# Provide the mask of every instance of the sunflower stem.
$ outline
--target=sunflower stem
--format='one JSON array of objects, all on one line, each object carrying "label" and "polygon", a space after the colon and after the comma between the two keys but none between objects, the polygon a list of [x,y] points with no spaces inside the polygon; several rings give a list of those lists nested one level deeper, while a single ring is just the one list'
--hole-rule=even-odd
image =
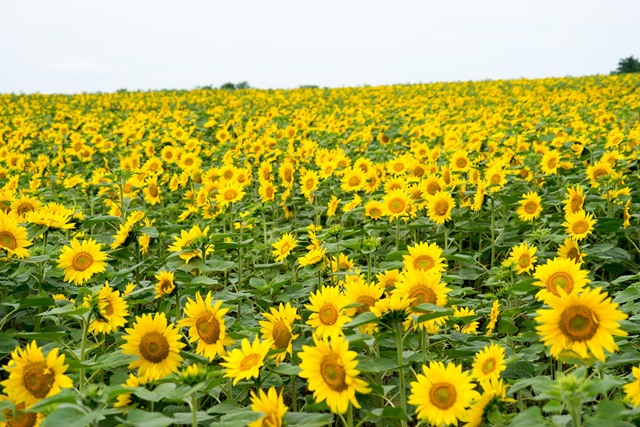
[{"label": "sunflower stem", "polygon": [[291,381],[290,379],[291,390],[292,408],[294,413],[298,411],[298,406],[296,390],[296,386],[295,382],[296,380],[296,376],[294,375],[290,375]]},{"label": "sunflower stem", "polygon": [[351,403],[350,402],[348,407],[347,414],[347,421],[346,426],[349,427],[353,427],[353,404]]},{"label": "sunflower stem", "polygon": [[[406,412],[406,398],[405,379],[404,372],[403,349],[403,343],[402,324],[400,321],[396,321],[395,330],[396,340],[397,358],[399,378],[400,400],[400,405],[402,410]],[[407,427],[407,423],[405,419],[401,420],[401,427]]]},{"label": "sunflower stem", "polygon": [[179,286],[177,283],[175,286],[176,302],[176,306],[175,319],[176,323],[180,317],[180,297]]},{"label": "sunflower stem", "polygon": [[492,195],[491,200],[491,253],[490,268],[493,268],[495,259],[495,211],[494,198]]},{"label": "sunflower stem", "polygon": [[399,234],[400,236],[399,229],[399,218],[396,218],[396,224],[395,247],[395,251],[398,252],[399,250]]},{"label": "sunflower stem", "polygon": [[231,401],[232,399],[232,380],[230,376],[227,381],[227,400]]},{"label": "sunflower stem", "polygon": [[446,226],[446,224],[443,224],[444,232],[444,249],[447,250],[448,250],[449,245],[448,238],[448,229]]},{"label": "sunflower stem", "polygon": [[198,425],[197,417],[198,403],[196,392],[193,392],[191,396],[191,403],[192,421],[192,425],[193,427],[197,427]]},{"label": "sunflower stem", "polygon": [[93,312],[89,311],[86,318],[83,315],[82,320],[82,335],[80,351],[80,358],[79,379],[79,391],[83,390],[85,379],[85,370],[83,364],[85,360],[86,346],[88,334],[88,330],[91,319],[91,313]]}]

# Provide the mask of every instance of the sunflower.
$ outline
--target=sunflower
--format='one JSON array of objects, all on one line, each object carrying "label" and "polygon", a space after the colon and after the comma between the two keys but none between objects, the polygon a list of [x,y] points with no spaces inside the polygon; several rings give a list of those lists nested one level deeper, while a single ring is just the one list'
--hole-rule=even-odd
[{"label": "sunflower", "polygon": [[29,212],[37,210],[42,206],[41,202],[36,198],[28,195],[24,195],[14,200],[11,205],[11,211],[15,213],[19,218],[24,219],[24,216]]},{"label": "sunflower", "polygon": [[488,190],[493,193],[499,191],[506,183],[506,176],[505,172],[502,167],[498,165],[486,169],[484,175],[487,187]]},{"label": "sunflower", "polygon": [[563,244],[559,247],[557,253],[560,258],[565,259],[569,259],[573,261],[578,264],[582,264],[584,256],[584,254],[580,249],[576,241],[569,237],[564,240]]},{"label": "sunflower", "polygon": [[591,233],[596,222],[593,218],[593,213],[586,213],[583,209],[575,213],[567,213],[565,217],[566,221],[562,224],[565,228],[567,233],[575,240],[578,241],[583,239]]},{"label": "sunflower", "polygon": [[558,150],[549,149],[543,154],[541,162],[540,169],[545,175],[556,174],[560,161],[560,154]]},{"label": "sunflower", "polygon": [[449,159],[449,164],[452,172],[465,172],[469,170],[471,166],[471,163],[469,159],[468,154],[466,150],[458,150],[452,154]]},{"label": "sunflower", "polygon": [[146,202],[153,206],[161,202],[160,193],[161,195],[161,190],[158,184],[156,176],[150,176],[145,182],[144,193]]},{"label": "sunflower", "polygon": [[434,174],[430,174],[420,182],[420,186],[422,193],[422,198],[426,200],[428,196],[432,196],[446,187],[446,185],[442,179],[438,176]]},{"label": "sunflower", "polygon": [[159,379],[178,371],[183,358],[179,354],[180,349],[186,345],[180,341],[181,336],[179,330],[172,324],[168,324],[165,314],[161,312],[153,315],[145,314],[138,316],[132,328],[127,328],[124,338],[126,342],[121,345],[122,353],[137,356],[137,360],[129,364],[130,369],[138,368],[138,375],[147,376],[150,380]]},{"label": "sunflower", "polygon": [[290,233],[285,233],[276,243],[272,244],[274,249],[272,252],[276,262],[283,262],[286,258],[297,245],[299,241]]},{"label": "sunflower", "polygon": [[4,250],[8,257],[14,256],[20,259],[25,258],[30,256],[30,251],[25,248],[33,244],[28,238],[27,228],[19,225],[17,216],[0,210],[0,250]]},{"label": "sunflower", "polygon": [[307,170],[300,178],[300,185],[302,194],[308,199],[312,199],[312,193],[317,189],[319,181],[318,175],[315,171],[311,170]]},{"label": "sunflower", "polygon": [[70,246],[62,247],[57,266],[64,269],[64,280],[79,285],[89,280],[94,274],[106,271],[106,263],[107,255],[100,250],[102,245],[91,239],[80,242],[75,238],[70,242]]},{"label": "sunflower", "polygon": [[456,203],[448,191],[437,191],[434,195],[427,198],[427,215],[435,224],[444,224],[446,221],[451,219],[451,212]]},{"label": "sunflower", "polygon": [[567,214],[572,213],[576,213],[583,210],[583,206],[585,199],[582,186],[576,185],[576,186],[567,188],[567,193],[566,197],[564,201],[564,209]]},{"label": "sunflower", "polygon": [[626,336],[627,332],[621,329],[620,321],[626,319],[627,315],[618,309],[618,303],[613,303],[606,292],[602,292],[600,288],[594,289],[570,294],[560,291],[560,296],[550,295],[545,302],[552,308],[537,310],[537,320],[539,324],[536,329],[545,345],[550,346],[551,355],[557,358],[565,351],[574,353],[585,360],[591,356],[601,361],[605,361],[604,349],[612,353],[619,348],[614,341],[613,336]]},{"label": "sunflower", "polygon": [[344,324],[348,323],[351,319],[345,312],[345,307],[350,303],[337,287],[323,286],[316,292],[311,294],[309,298],[310,303],[304,306],[312,312],[306,323],[314,329],[314,334],[324,338],[327,337],[344,334],[342,328]]},{"label": "sunflower", "polygon": [[531,221],[539,217],[542,211],[541,201],[541,197],[535,192],[530,192],[523,195],[519,207],[516,211],[521,221]]},{"label": "sunflower", "polygon": [[[129,315],[127,303],[117,290],[113,290],[109,284],[105,283],[99,291],[97,296],[98,314],[91,322],[89,326],[89,332],[96,334],[101,333],[107,334],[115,331],[127,323],[125,317]],[[89,306],[90,302],[86,297],[84,306]]]},{"label": "sunflower", "polygon": [[380,218],[384,215],[385,210],[385,206],[382,202],[375,200],[371,200],[364,205],[365,215],[367,217],[376,220]]},{"label": "sunflower", "polygon": [[154,275],[157,281],[158,281],[155,286],[155,292],[156,294],[154,300],[171,294],[175,289],[174,276],[174,272],[162,270],[157,274]]},{"label": "sunflower", "polygon": [[311,249],[308,253],[301,257],[298,257],[298,261],[301,267],[316,264],[321,261],[324,257],[326,249],[321,247],[319,248],[315,248]]},{"label": "sunflower", "polygon": [[538,257],[534,257],[538,247],[534,246],[529,247],[527,243],[524,242],[519,245],[514,246],[511,250],[510,257],[504,262],[508,266],[513,266],[517,274],[523,274],[528,272],[533,269]]},{"label": "sunflower", "polygon": [[224,367],[226,372],[224,377],[233,378],[233,385],[237,384],[240,380],[244,379],[257,378],[260,372],[260,367],[264,366],[264,359],[272,345],[272,340],[268,339],[261,342],[256,335],[252,345],[247,338],[242,339],[241,348],[232,349],[228,354],[222,356],[225,361],[219,364]]},{"label": "sunflower", "polygon": [[330,341],[325,338],[321,339],[314,336],[314,346],[303,345],[302,350],[299,355],[301,361],[299,366],[301,370],[299,376],[308,380],[308,387],[317,402],[325,401],[332,412],[341,414],[346,412],[350,403],[357,408],[361,407],[355,397],[356,392],[365,394],[370,391],[366,382],[356,377],[361,373],[356,369],[358,364],[356,359],[357,353],[349,350],[349,343],[341,337],[333,337]]},{"label": "sunflower", "polygon": [[274,349],[280,352],[274,356],[277,364],[283,361],[287,354],[293,355],[293,341],[299,336],[293,334],[293,323],[300,318],[295,307],[292,307],[290,303],[284,305],[280,302],[278,308],[270,307],[270,313],[262,313],[263,317],[267,319],[266,321],[259,321],[261,328],[262,338],[266,340],[272,340]]},{"label": "sunflower", "polygon": [[[179,257],[187,263],[188,263],[193,259],[197,257],[202,258],[202,253],[201,248],[191,249],[192,246],[202,246],[198,243],[207,239],[209,230],[209,226],[207,226],[201,230],[197,224],[188,231],[182,230],[180,236],[174,236],[174,241],[168,248],[169,251],[179,253]],[[206,250],[205,248],[207,254],[214,250],[211,246],[207,245]]]},{"label": "sunflower", "polygon": [[341,252],[336,256],[332,256],[330,259],[330,266],[331,272],[348,271],[354,267],[354,261],[345,254]]},{"label": "sunflower", "polygon": [[240,200],[247,194],[243,191],[243,187],[235,183],[229,183],[219,189],[215,199],[218,205],[222,208],[226,207]]},{"label": "sunflower", "polygon": [[260,412],[264,414],[261,418],[248,424],[248,427],[281,427],[283,423],[283,419],[288,407],[284,405],[284,402],[282,394],[277,392],[275,388],[272,385],[266,393],[261,389],[259,390],[257,395],[252,391],[250,392],[251,400],[251,409],[255,412]]},{"label": "sunflower", "polygon": [[534,277],[539,280],[533,284],[543,288],[535,295],[538,300],[545,301],[551,295],[559,296],[559,289],[561,289],[566,293],[571,294],[580,291],[590,280],[587,278],[588,272],[580,269],[580,265],[569,259],[555,258],[542,265],[538,265],[535,270]]},{"label": "sunflower", "polygon": [[[372,283],[367,283],[359,276],[353,280],[347,280],[345,287],[345,297],[349,305],[354,304],[361,304],[357,307],[346,309],[346,314],[351,317],[357,314],[361,314],[369,311],[382,296],[384,292],[383,288],[380,284]],[[372,323],[367,323],[359,327],[360,332],[373,334],[376,329],[376,325]]]},{"label": "sunflower", "polygon": [[467,372],[463,372],[461,366],[450,363],[446,366],[441,362],[432,361],[428,365],[423,365],[423,374],[418,374],[415,381],[411,383],[411,391],[408,403],[416,406],[417,415],[420,420],[425,420],[434,425],[447,425],[452,424],[457,425],[459,420],[464,419],[468,408],[472,402],[479,397],[479,393],[474,390],[475,385],[471,379],[471,375]]},{"label": "sunflower", "polygon": [[504,401],[513,401],[513,399],[505,399],[507,388],[502,380],[491,380],[487,383],[483,384],[483,394],[476,400],[475,400],[469,409],[467,415],[467,421],[463,427],[479,427],[483,425],[487,422],[486,418],[492,407],[494,405]]},{"label": "sunflower", "polygon": [[363,189],[367,178],[365,174],[361,169],[357,168],[351,168],[346,171],[342,177],[341,182],[341,189],[346,192],[356,192]]},{"label": "sunflower", "polygon": [[329,202],[328,201],[327,210],[327,217],[331,217],[335,216],[336,211],[339,206],[341,200],[336,196],[332,195]]},{"label": "sunflower", "polygon": [[37,412],[31,412],[25,411],[25,405],[23,402],[17,403],[14,402],[7,396],[0,395],[0,404],[6,401],[10,401],[13,403],[14,409],[6,409],[0,413],[0,419],[4,419],[0,423],[0,427],[39,427],[45,416],[43,413]]},{"label": "sunflower", "polygon": [[389,269],[391,270],[386,270],[380,273],[376,274],[376,279],[381,286],[385,290],[395,287],[396,282],[400,279],[400,271],[397,269]]},{"label": "sunflower", "polygon": [[[130,388],[136,388],[144,385],[149,382],[149,378],[145,376],[137,376],[131,372],[128,378],[123,386]],[[117,400],[113,405],[116,408],[123,408],[132,405],[132,393],[125,393],[118,395]]]},{"label": "sunflower", "polygon": [[228,312],[228,308],[221,308],[222,301],[213,301],[211,293],[209,291],[204,299],[198,291],[195,296],[195,302],[192,298],[188,298],[184,310],[186,317],[178,322],[178,327],[189,327],[189,342],[197,342],[196,353],[208,358],[211,362],[218,354],[222,355],[226,353],[225,347],[235,342],[227,335],[225,322],[223,316]]},{"label": "sunflower", "polygon": [[403,255],[404,269],[408,271],[428,271],[443,272],[446,268],[446,262],[442,255],[442,249],[435,243],[420,242],[420,243],[408,247],[409,255]]},{"label": "sunflower", "polygon": [[74,213],[73,209],[69,209],[58,203],[50,202],[43,206],[39,209],[27,212],[25,215],[25,220],[30,223],[46,226],[51,229],[71,229],[75,227],[71,217]]},{"label": "sunflower", "polygon": [[486,328],[486,335],[488,336],[492,335],[496,327],[500,311],[499,312],[500,305],[497,299],[493,301],[491,310],[489,316],[489,321]]},{"label": "sunflower", "polygon": [[626,384],[624,387],[625,394],[628,401],[630,401],[633,406],[636,407],[640,406],[640,367],[633,367],[632,370],[633,377],[635,378],[633,382]]},{"label": "sunflower", "polygon": [[[480,322],[473,320],[466,324],[459,325],[461,324],[456,323],[453,329],[461,333],[477,335],[477,328]],[[458,318],[473,318],[476,314],[475,310],[471,309],[467,307],[454,307],[453,315]],[[460,322],[464,322],[464,320],[459,320]]]},{"label": "sunflower", "polygon": [[587,167],[586,174],[590,181],[591,186],[594,188],[599,188],[600,184],[603,179],[609,177],[613,173],[613,169],[610,163],[605,161],[601,160],[592,165]]},{"label": "sunflower", "polygon": [[404,190],[398,189],[390,192],[384,197],[385,213],[389,216],[390,220],[406,216],[411,209],[411,199]]},{"label": "sunflower", "polygon": [[24,403],[28,407],[43,399],[54,395],[60,392],[62,388],[73,388],[73,383],[69,377],[65,375],[68,366],[64,364],[65,358],[63,354],[59,355],[57,347],[53,349],[45,356],[34,340],[23,349],[18,347],[12,352],[10,362],[3,367],[9,374],[8,378],[1,382],[4,387],[5,392],[12,401]]},{"label": "sunflower", "polygon": [[426,272],[417,270],[417,271],[406,272],[402,274],[400,279],[396,284],[395,290],[393,292],[407,297],[413,300],[411,305],[415,307],[421,304],[426,303],[441,306],[445,306],[447,301],[447,294],[452,290],[447,288],[445,283],[441,281],[442,278],[440,273],[435,271],[430,271]]},{"label": "sunflower", "polygon": [[502,346],[495,344],[491,344],[476,353],[472,367],[473,370],[472,375],[476,379],[482,384],[486,384],[491,380],[495,380],[499,379],[501,372],[507,368],[504,362],[505,356],[505,351]]},{"label": "sunflower", "polygon": [[259,192],[262,202],[274,201],[275,197],[275,187],[271,182],[267,181],[260,180]]}]

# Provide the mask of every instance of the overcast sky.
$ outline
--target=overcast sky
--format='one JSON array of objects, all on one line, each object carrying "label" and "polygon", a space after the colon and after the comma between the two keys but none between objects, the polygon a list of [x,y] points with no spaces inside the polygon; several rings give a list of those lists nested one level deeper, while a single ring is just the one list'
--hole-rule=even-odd
[{"label": "overcast sky", "polygon": [[328,87],[510,78],[605,74],[616,68],[619,59],[632,55],[640,58],[640,1],[636,0],[452,1],[352,1],[346,0],[298,1],[145,1],[60,1],[11,0],[0,3],[0,93],[59,93],[172,88],[188,89],[202,86],[244,81],[257,88],[293,88],[307,83]]}]

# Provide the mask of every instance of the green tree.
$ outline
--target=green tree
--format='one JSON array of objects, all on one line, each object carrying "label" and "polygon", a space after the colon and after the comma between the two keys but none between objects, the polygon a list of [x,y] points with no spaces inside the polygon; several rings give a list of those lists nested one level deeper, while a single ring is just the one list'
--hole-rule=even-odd
[{"label": "green tree", "polygon": [[640,61],[633,56],[621,59],[618,64],[618,68],[611,74],[620,74],[635,73],[640,72]]}]

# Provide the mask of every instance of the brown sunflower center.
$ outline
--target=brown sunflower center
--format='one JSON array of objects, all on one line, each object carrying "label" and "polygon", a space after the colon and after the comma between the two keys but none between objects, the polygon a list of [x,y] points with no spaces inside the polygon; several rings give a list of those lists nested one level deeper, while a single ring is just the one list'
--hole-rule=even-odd
[{"label": "brown sunflower center", "polygon": [[400,213],[405,209],[405,201],[399,198],[395,198],[390,201],[388,206],[390,211],[395,214]]},{"label": "brown sunflower center", "polygon": [[196,322],[196,327],[199,338],[207,344],[214,344],[219,340],[221,331],[221,326],[219,320],[213,315],[206,315],[198,318]]},{"label": "brown sunflower center", "polygon": [[338,356],[334,354],[330,354],[323,357],[320,368],[321,374],[324,381],[328,387],[337,392],[342,392],[348,388],[346,381],[346,370],[340,362]]},{"label": "brown sunflower center", "polygon": [[1,246],[8,249],[13,250],[17,247],[17,241],[14,235],[11,233],[7,231],[3,231],[1,232],[0,233],[0,246]]},{"label": "brown sunflower center", "polygon": [[333,304],[325,304],[319,311],[319,318],[321,322],[325,325],[331,325],[335,324],[338,319],[338,311]]},{"label": "brown sunflower center", "polygon": [[355,302],[362,304],[362,305],[357,308],[357,313],[362,313],[370,311],[370,307],[375,305],[376,300],[372,297],[367,295],[362,295],[357,297]]},{"label": "brown sunflower center", "polygon": [[565,308],[560,319],[559,327],[563,334],[574,341],[586,341],[592,338],[598,331],[598,317],[591,309],[582,305],[575,305]]},{"label": "brown sunflower center", "polygon": [[437,191],[440,191],[440,186],[436,183],[432,183],[427,186],[427,191],[430,195],[434,195]]},{"label": "brown sunflower center", "polygon": [[161,333],[157,331],[151,331],[144,334],[140,341],[139,348],[140,354],[144,359],[153,363],[159,363],[163,361],[168,357],[170,350],[170,346],[166,337]]},{"label": "brown sunflower center", "polygon": [[467,159],[463,157],[459,157],[461,158],[457,158],[455,163],[458,168],[462,169],[466,167],[467,165]]},{"label": "brown sunflower center", "polygon": [[484,361],[484,362],[481,367],[481,370],[483,374],[487,375],[493,372],[496,368],[497,363],[496,362],[495,358],[491,357]]},{"label": "brown sunflower center", "polygon": [[149,194],[153,197],[157,197],[159,193],[157,187],[152,185],[148,187]]},{"label": "brown sunflower center", "polygon": [[227,201],[234,200],[237,196],[237,191],[234,189],[229,189],[225,191],[224,195],[224,199]]},{"label": "brown sunflower center", "polygon": [[[23,412],[13,413],[10,409],[4,410],[4,417],[7,421],[6,422],[7,427],[32,427],[36,425],[37,419],[37,414],[34,412]],[[17,411],[21,411],[24,409],[24,405],[25,404],[21,403],[16,406]]]},{"label": "brown sunflower center", "polygon": [[284,180],[287,182],[291,182],[292,180],[292,172],[294,172],[290,169],[286,169],[284,172]]},{"label": "brown sunflower center", "polygon": [[522,254],[519,259],[518,262],[519,267],[522,268],[526,268],[530,265],[531,261],[529,254]]},{"label": "brown sunflower center", "polygon": [[93,259],[92,255],[86,252],[79,252],[73,257],[72,262],[72,268],[77,271],[84,271],[90,267],[93,263]]},{"label": "brown sunflower center", "polygon": [[275,345],[277,349],[286,349],[289,345],[291,341],[292,335],[289,328],[284,320],[280,320],[273,325],[272,335]]},{"label": "brown sunflower center", "polygon": [[501,175],[497,174],[495,174],[491,176],[490,183],[493,184],[500,184],[501,180]]},{"label": "brown sunflower center", "polygon": [[288,254],[291,248],[291,244],[289,242],[285,242],[282,246],[280,252],[282,254]]},{"label": "brown sunflower center", "polygon": [[361,184],[361,180],[359,176],[353,176],[349,178],[348,185],[351,187],[356,187],[360,185]]},{"label": "brown sunflower center", "polygon": [[268,198],[271,198],[273,196],[274,192],[274,191],[273,187],[269,186],[266,189],[266,194]]},{"label": "brown sunflower center", "polygon": [[35,209],[33,205],[29,202],[24,202],[20,204],[17,209],[17,213],[20,215],[22,215]]},{"label": "brown sunflower center", "polygon": [[377,207],[374,207],[369,210],[369,216],[373,218],[376,218],[381,216],[382,215],[382,211]]},{"label": "brown sunflower center", "polygon": [[577,248],[575,247],[573,247],[569,249],[567,253],[567,258],[577,261],[579,258],[579,252]]},{"label": "brown sunflower center", "polygon": [[315,181],[312,179],[307,179],[305,183],[305,188],[308,190],[312,190],[315,186]]},{"label": "brown sunflower center", "polygon": [[607,174],[607,171],[604,169],[596,169],[593,173],[594,180],[598,180],[604,176],[608,175]]},{"label": "brown sunflower center", "polygon": [[548,290],[555,295],[559,295],[557,289],[561,288],[568,294],[572,292],[574,285],[573,279],[569,273],[560,271],[562,272],[556,272],[551,275],[548,280]]},{"label": "brown sunflower center", "polygon": [[440,200],[439,200],[435,203],[434,210],[438,216],[444,216],[446,215],[449,208],[449,205],[447,201],[443,199],[442,199]]},{"label": "brown sunflower center", "polygon": [[582,234],[587,232],[589,227],[588,223],[584,220],[580,220],[573,224],[573,225],[572,229],[575,235],[576,234]]},{"label": "brown sunflower center", "polygon": [[538,204],[534,201],[529,201],[525,204],[524,208],[525,212],[530,215],[535,213],[536,212],[538,208]]},{"label": "brown sunflower center", "polygon": [[426,271],[434,267],[435,262],[434,261],[432,257],[428,255],[419,255],[419,256],[415,258],[413,262],[414,268],[418,270],[422,270]]},{"label": "brown sunflower center", "polygon": [[33,396],[39,399],[45,398],[50,391],[55,381],[55,375],[47,365],[41,361],[29,363],[23,370],[23,385],[29,392]]},{"label": "brown sunflower center", "polygon": [[571,203],[571,209],[573,213],[577,212],[582,209],[582,206],[583,202],[582,197],[576,195],[572,198]]},{"label": "brown sunflower center", "polygon": [[441,382],[433,385],[430,391],[430,400],[433,405],[440,409],[445,410],[453,406],[456,401],[457,393],[455,387],[451,383]]},{"label": "brown sunflower center", "polygon": [[414,299],[411,305],[418,305],[423,303],[436,304],[437,300],[437,296],[435,292],[430,288],[423,285],[419,285],[412,288],[410,292],[409,297]]},{"label": "brown sunflower center", "polygon": [[103,313],[102,314],[106,316],[112,315],[114,312],[114,307],[111,300],[107,300],[103,309]]},{"label": "brown sunflower center", "polygon": [[242,371],[246,371],[251,369],[256,366],[261,359],[260,355],[255,353],[252,353],[244,358],[241,362],[239,368]]},{"label": "brown sunflower center", "polygon": [[557,158],[552,158],[547,161],[547,168],[550,169],[555,169],[557,166]]}]

